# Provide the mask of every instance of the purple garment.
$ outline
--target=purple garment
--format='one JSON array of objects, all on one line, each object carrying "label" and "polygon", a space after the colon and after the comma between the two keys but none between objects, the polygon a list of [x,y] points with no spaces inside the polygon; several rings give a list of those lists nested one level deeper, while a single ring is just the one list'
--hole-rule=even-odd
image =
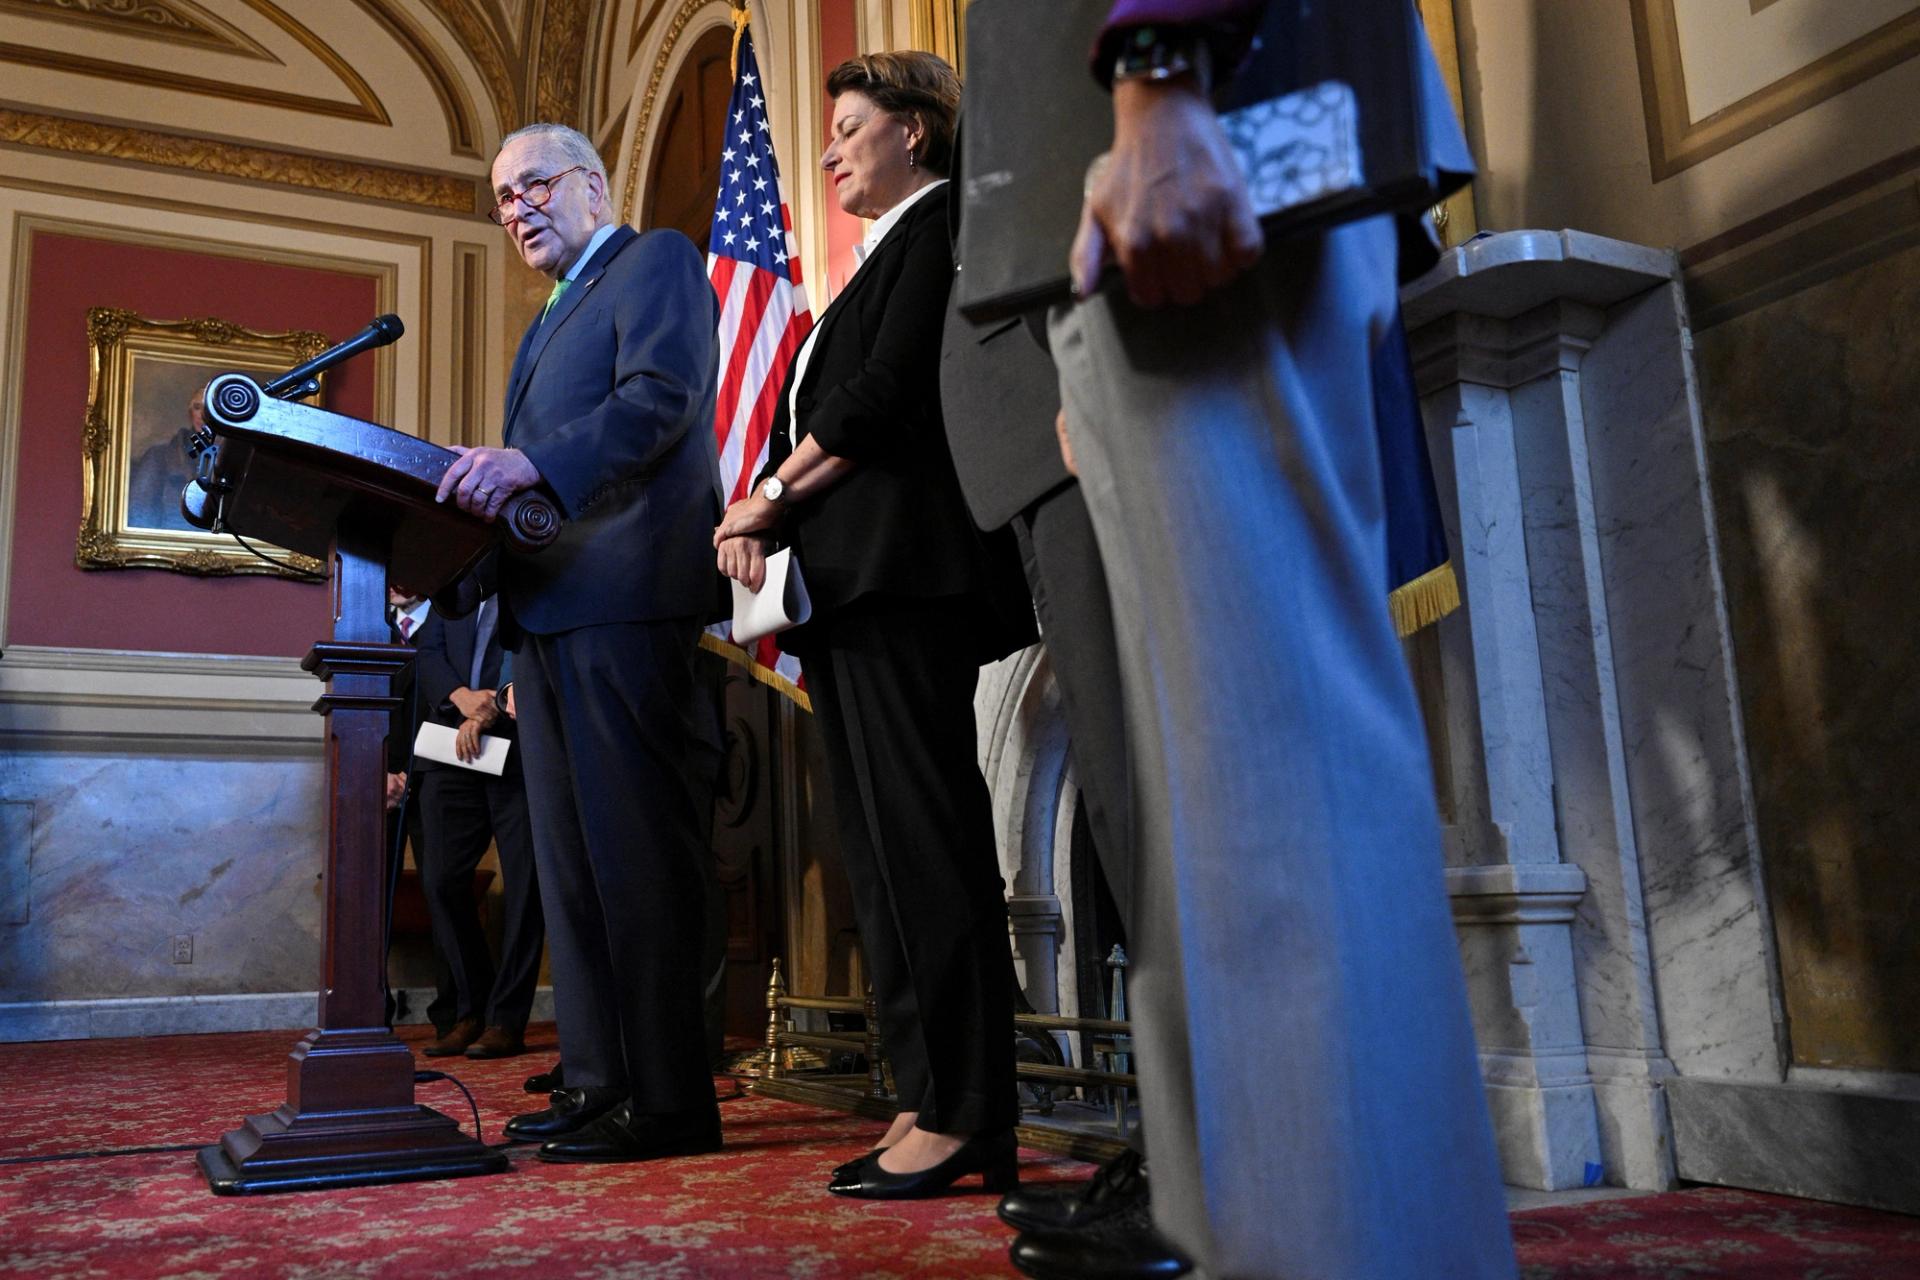
[{"label": "purple garment", "polygon": [[1108,84],[1116,52],[1114,38],[1121,29],[1148,24],[1163,24],[1206,28],[1211,33],[1216,68],[1234,68],[1244,55],[1267,0],[1115,0],[1106,23],[1092,53],[1093,71],[1102,84]]}]

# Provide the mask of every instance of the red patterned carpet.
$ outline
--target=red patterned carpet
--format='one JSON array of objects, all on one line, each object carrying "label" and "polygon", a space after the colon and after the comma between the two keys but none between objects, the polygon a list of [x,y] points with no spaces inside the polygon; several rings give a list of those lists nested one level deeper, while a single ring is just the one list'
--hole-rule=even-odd
[{"label": "red patterned carpet", "polygon": [[[511,1172],[494,1177],[254,1198],[216,1198],[207,1192],[188,1151],[57,1158],[72,1153],[210,1142],[245,1115],[279,1102],[292,1031],[233,1035],[0,1046],[0,1273],[51,1277],[406,1277],[417,1280],[485,1274],[524,1277],[915,1277],[1005,1276],[1009,1233],[993,1216],[993,1199],[977,1190],[926,1203],[870,1204],[834,1199],[821,1189],[829,1168],[876,1138],[880,1125],[834,1112],[748,1096],[723,1103],[727,1148],[717,1155],[631,1166],[546,1166],[516,1147]],[[1920,1220],[1734,1191],[1706,1189],[1518,1214],[1514,1221],[1525,1280],[1704,1280],[1890,1280],[1920,1276]],[[518,1083],[554,1057],[551,1028],[540,1028],[528,1057],[490,1063],[451,1061],[477,1099],[486,1137],[497,1142],[503,1120],[529,1104]],[[1086,1166],[1024,1151],[1021,1174],[1033,1182],[1080,1178]],[[471,1113],[452,1084],[421,1085],[421,1099],[463,1120]]]}]

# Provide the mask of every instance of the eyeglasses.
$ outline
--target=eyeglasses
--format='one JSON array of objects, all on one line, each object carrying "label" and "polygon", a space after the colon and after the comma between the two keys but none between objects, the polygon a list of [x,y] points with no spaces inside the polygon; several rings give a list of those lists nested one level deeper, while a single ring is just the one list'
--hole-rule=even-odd
[{"label": "eyeglasses", "polygon": [[523,202],[529,209],[541,209],[551,201],[553,186],[563,178],[575,172],[582,171],[587,166],[577,165],[557,174],[530,182],[523,191],[507,195],[488,211],[487,216],[497,225],[504,226],[517,217],[512,211],[515,201]]}]

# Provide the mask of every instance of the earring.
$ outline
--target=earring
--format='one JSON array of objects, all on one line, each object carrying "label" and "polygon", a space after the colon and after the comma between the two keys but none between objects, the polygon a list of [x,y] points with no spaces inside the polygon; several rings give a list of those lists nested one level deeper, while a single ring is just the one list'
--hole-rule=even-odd
[{"label": "earring", "polygon": [[907,155],[910,169],[917,168],[917,157],[911,145],[907,151]]}]

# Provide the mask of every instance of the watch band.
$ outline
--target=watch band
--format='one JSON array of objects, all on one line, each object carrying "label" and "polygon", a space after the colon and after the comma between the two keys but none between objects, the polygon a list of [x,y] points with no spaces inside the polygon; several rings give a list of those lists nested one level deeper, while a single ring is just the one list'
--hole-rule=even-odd
[{"label": "watch band", "polygon": [[1203,92],[1211,91],[1211,42],[1196,28],[1171,25],[1144,24],[1121,31],[1111,78],[1115,84],[1127,81],[1163,81],[1187,74],[1195,75]]}]

